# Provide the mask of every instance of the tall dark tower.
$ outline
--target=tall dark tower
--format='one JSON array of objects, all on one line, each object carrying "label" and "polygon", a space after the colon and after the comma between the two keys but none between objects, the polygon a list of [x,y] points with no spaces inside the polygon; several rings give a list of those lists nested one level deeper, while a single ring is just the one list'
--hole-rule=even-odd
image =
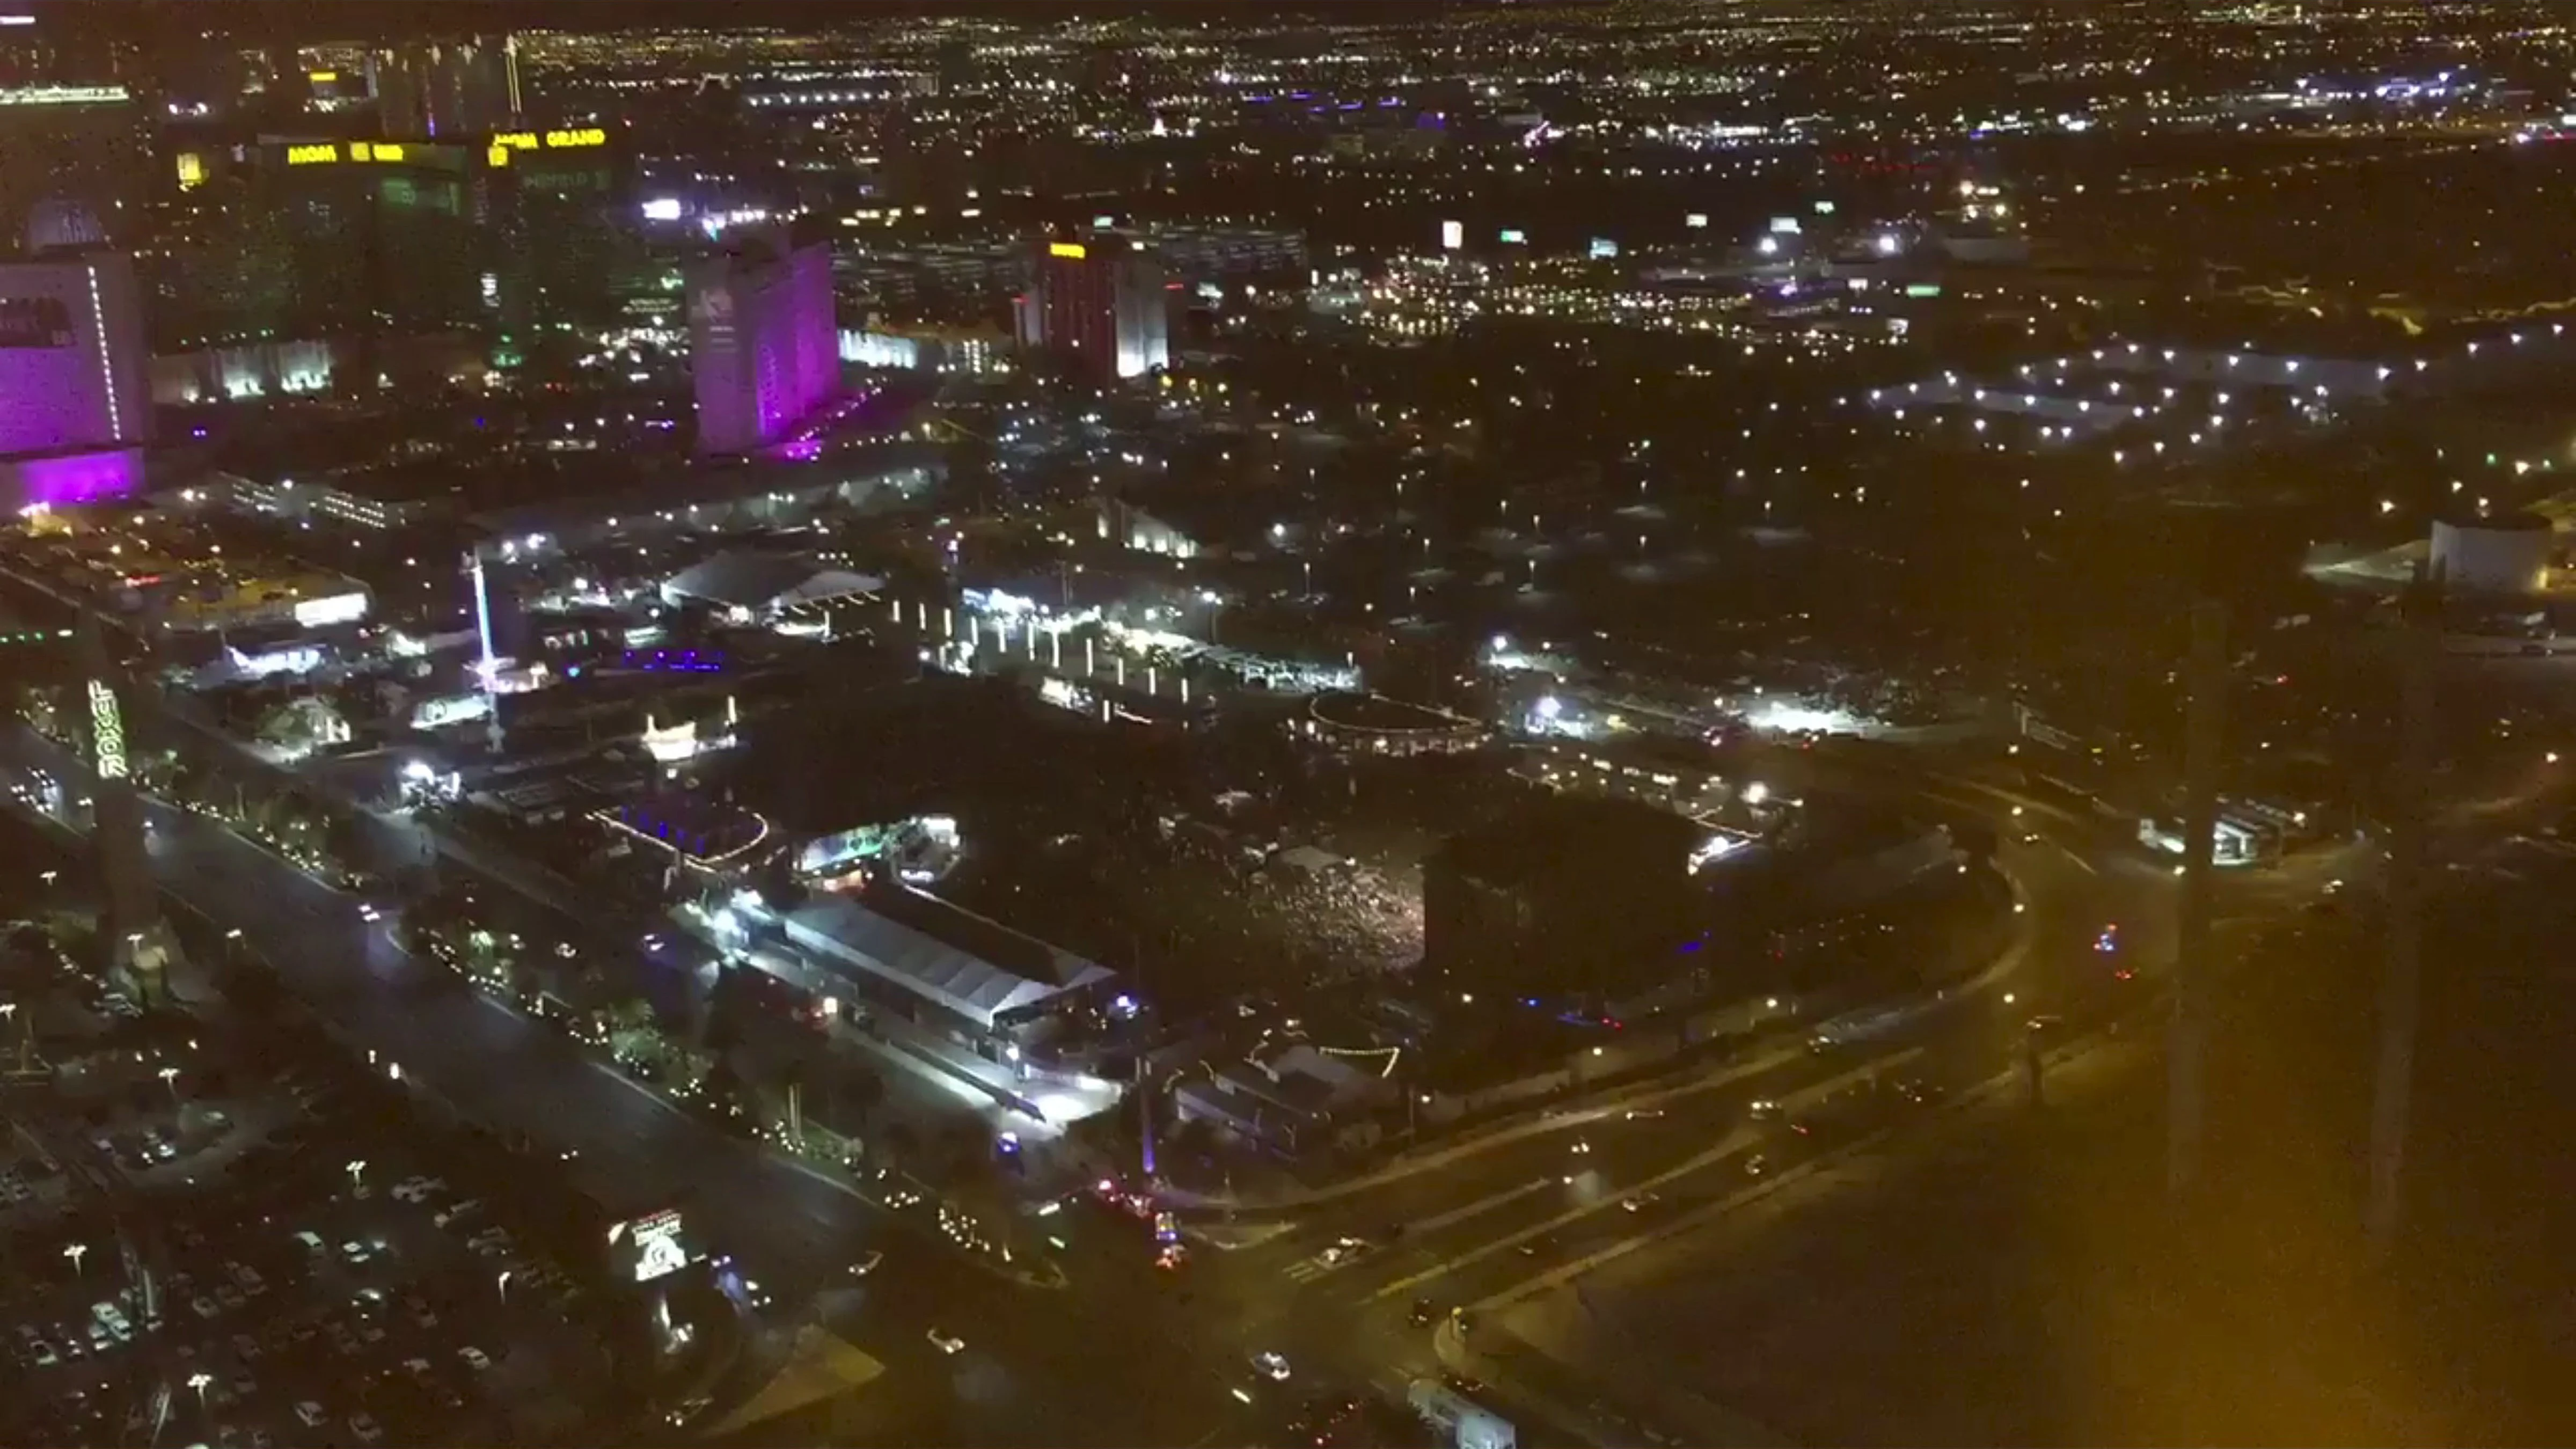
[{"label": "tall dark tower", "polygon": [[2393,1246],[2401,1223],[2402,1170],[2411,1103],[2411,1078],[2419,1019],[2420,963],[2425,883],[2426,781],[2432,729],[2432,678],[2439,649],[2440,579],[2418,580],[2403,599],[2405,618],[2400,666],[2400,739],[2389,809],[2391,831],[2385,973],[2378,1013],[2379,1039],[2372,1119],[2370,1176],[2366,1226],[2372,1248],[2383,1255]]},{"label": "tall dark tower", "polygon": [[2186,1194],[2199,1178],[2205,1111],[2203,1072],[2207,1005],[2205,996],[2211,971],[2212,860],[2224,739],[2224,693],[2227,678],[2226,619],[2222,604],[2205,598],[2193,608],[2187,675],[2183,880],[2168,1051],[2169,1083],[2168,1184],[2173,1194]]},{"label": "tall dark tower", "polygon": [[82,616],[77,639],[85,699],[80,711],[91,777],[93,863],[99,881],[101,974],[125,979],[139,1002],[163,1001],[165,969],[176,947],[161,917],[147,857],[141,805],[131,782],[122,672],[109,655],[94,616]]}]

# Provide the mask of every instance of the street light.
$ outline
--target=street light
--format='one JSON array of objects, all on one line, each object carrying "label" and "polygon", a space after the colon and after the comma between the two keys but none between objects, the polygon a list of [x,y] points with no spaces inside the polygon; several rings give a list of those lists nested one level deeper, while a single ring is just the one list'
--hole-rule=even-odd
[{"label": "street light", "polygon": [[175,1085],[175,1080],[180,1073],[180,1069],[174,1065],[166,1065],[158,1069],[157,1074],[169,1091],[175,1106],[179,1105],[179,1098]]},{"label": "street light", "polygon": [[200,1400],[201,1411],[204,1407],[206,1390],[214,1381],[213,1376],[207,1371],[200,1369],[190,1375],[186,1381],[188,1387],[195,1390]]},{"label": "street light", "polygon": [[85,1273],[82,1262],[90,1248],[84,1243],[75,1242],[64,1246],[63,1256],[74,1262],[76,1273]]},{"label": "street light", "polygon": [[497,1281],[497,1287],[502,1300],[505,1304],[507,1297],[507,1288],[513,1276],[512,1271],[504,1270],[499,1273]]},{"label": "street light", "polygon": [[39,873],[39,878],[45,886],[49,888],[54,884],[60,874],[58,870],[48,869]]},{"label": "street light", "polygon": [[363,1159],[353,1159],[347,1163],[345,1168],[351,1179],[353,1191],[360,1187],[363,1172],[367,1164]]}]

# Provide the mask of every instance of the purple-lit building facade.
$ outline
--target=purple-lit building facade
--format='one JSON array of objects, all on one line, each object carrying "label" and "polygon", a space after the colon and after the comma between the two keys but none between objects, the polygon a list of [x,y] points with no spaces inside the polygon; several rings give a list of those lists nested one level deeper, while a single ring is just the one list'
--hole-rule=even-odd
[{"label": "purple-lit building facade", "polygon": [[130,259],[120,253],[98,250],[0,264],[0,499],[13,509],[32,502],[64,503],[127,491],[138,479],[141,449],[149,442],[151,419],[150,377],[139,295]]},{"label": "purple-lit building facade", "polygon": [[789,439],[803,420],[840,396],[841,368],[828,242],[817,240],[797,244],[775,233],[747,238],[699,264],[688,276],[688,304],[698,431],[697,450],[701,455],[745,455]]}]

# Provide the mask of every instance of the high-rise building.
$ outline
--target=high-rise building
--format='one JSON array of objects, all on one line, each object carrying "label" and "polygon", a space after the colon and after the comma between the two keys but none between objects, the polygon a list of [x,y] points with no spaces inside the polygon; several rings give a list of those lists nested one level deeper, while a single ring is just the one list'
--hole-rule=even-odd
[{"label": "high-rise building", "polygon": [[44,85],[0,89],[0,237],[19,238],[31,213],[40,203],[60,197],[77,203],[100,222],[111,238],[128,239],[153,177],[142,109],[123,87],[112,85]]},{"label": "high-rise building", "polygon": [[0,494],[0,502],[14,509],[33,502],[53,503],[124,491],[131,486],[151,424],[147,354],[135,275],[126,255],[102,249],[50,254],[26,262],[0,263]]},{"label": "high-rise building", "polygon": [[633,224],[621,154],[606,147],[518,151],[511,165],[485,169],[477,180],[477,203],[485,254],[482,288],[502,359],[524,355],[531,339],[594,335],[619,323],[626,298],[644,286],[645,243]]},{"label": "high-rise building", "polygon": [[1127,238],[1103,232],[1077,239],[1058,238],[1040,244],[1034,259],[1032,285],[1017,303],[1019,339],[1024,347],[1053,355],[1075,372],[1099,380],[1134,378],[1169,365],[1168,304],[1163,268],[1157,259]]},{"label": "high-rise building", "polygon": [[701,455],[744,454],[785,440],[811,413],[840,394],[838,335],[827,239],[796,236],[783,227],[730,236],[727,248],[692,267],[686,277],[698,430],[697,450]]}]

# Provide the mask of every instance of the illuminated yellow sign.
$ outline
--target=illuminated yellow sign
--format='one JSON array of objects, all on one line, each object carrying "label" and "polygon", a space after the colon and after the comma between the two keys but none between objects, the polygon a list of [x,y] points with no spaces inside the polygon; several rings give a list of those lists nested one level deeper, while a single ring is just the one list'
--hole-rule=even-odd
[{"label": "illuminated yellow sign", "polygon": [[359,141],[350,143],[348,154],[350,160],[361,162],[373,159],[373,148],[370,142]]},{"label": "illuminated yellow sign", "polygon": [[341,159],[340,150],[336,143],[312,143],[292,145],[287,150],[287,163],[291,166],[337,162]]},{"label": "illuminated yellow sign", "polygon": [[190,190],[202,185],[205,179],[204,161],[201,155],[194,152],[182,152],[176,158],[177,181],[182,190]]},{"label": "illuminated yellow sign", "polygon": [[488,163],[494,167],[504,167],[509,166],[512,152],[510,148],[496,142],[489,147],[487,153]]},{"label": "illuminated yellow sign", "polygon": [[607,139],[604,128],[590,127],[586,128],[549,130],[541,134],[534,132],[513,132],[495,133],[490,139],[490,151],[544,149],[572,149],[604,146]]},{"label": "illuminated yellow sign", "polygon": [[1087,259],[1087,248],[1081,243],[1050,243],[1049,252],[1052,257],[1076,260]]},{"label": "illuminated yellow sign", "polygon": [[318,84],[326,84],[335,83],[338,79],[338,72],[331,70],[315,70],[308,72],[308,78],[310,82]]}]

